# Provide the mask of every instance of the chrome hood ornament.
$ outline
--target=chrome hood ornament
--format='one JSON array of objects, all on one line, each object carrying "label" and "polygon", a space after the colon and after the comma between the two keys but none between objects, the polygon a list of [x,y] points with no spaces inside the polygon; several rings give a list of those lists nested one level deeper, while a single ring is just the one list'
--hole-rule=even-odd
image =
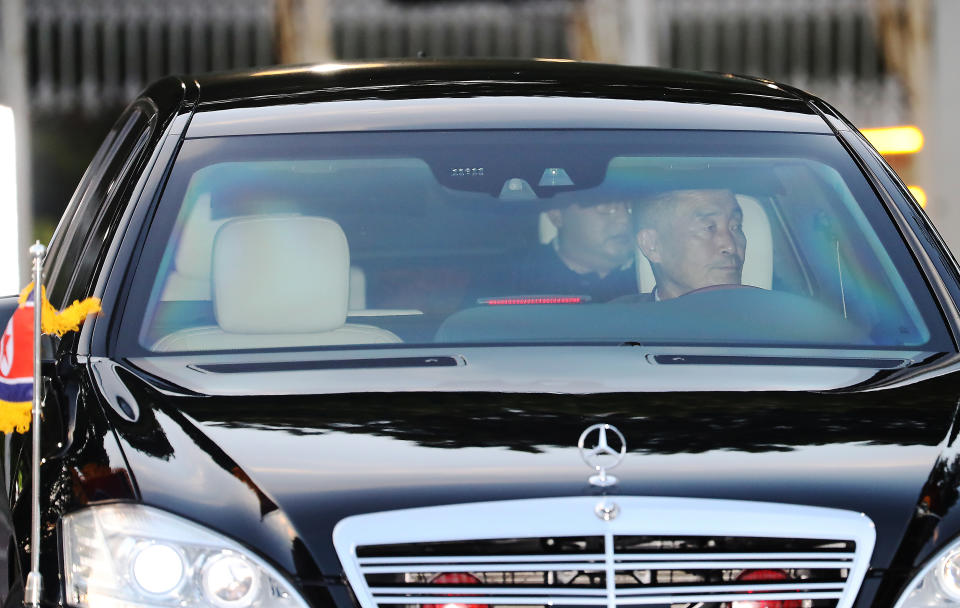
[{"label": "chrome hood ornament", "polygon": [[[586,464],[595,470],[597,474],[590,477],[588,482],[592,485],[605,488],[615,485],[618,481],[616,477],[607,474],[607,470],[614,468],[623,460],[626,452],[626,442],[622,433],[615,427],[609,424],[603,423],[590,426],[581,435],[578,442],[578,446],[581,456]],[[619,442],[619,449],[615,448]],[[611,447],[611,438],[614,442]]]}]

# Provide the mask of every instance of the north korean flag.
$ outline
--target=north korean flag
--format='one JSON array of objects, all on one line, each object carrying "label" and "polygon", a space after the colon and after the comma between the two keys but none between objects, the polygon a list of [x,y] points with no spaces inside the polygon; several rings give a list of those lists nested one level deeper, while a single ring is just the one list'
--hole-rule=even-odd
[{"label": "north korean flag", "polygon": [[33,293],[17,308],[8,322],[0,340],[0,406],[31,404],[33,397],[33,332],[34,312]]}]

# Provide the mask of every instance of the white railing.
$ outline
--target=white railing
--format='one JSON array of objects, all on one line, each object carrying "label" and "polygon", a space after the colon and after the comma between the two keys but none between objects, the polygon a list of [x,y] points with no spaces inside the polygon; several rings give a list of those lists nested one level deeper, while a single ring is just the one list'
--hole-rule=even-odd
[{"label": "white railing", "polygon": [[[37,110],[96,109],[125,102],[134,96],[146,83],[165,74],[240,68],[275,63],[275,0],[34,0],[26,2],[32,99]],[[899,81],[885,70],[874,34],[870,0],[603,0],[604,7],[624,13],[628,2],[652,2],[656,27],[625,29],[619,36],[651,31],[658,65],[691,69],[724,71],[765,76],[786,82],[825,97],[859,124],[893,124],[906,119],[906,99]],[[553,0],[399,3],[388,0],[329,0],[333,53],[339,59],[427,56],[573,57],[575,46],[573,20],[581,0]]]},{"label": "white railing", "polygon": [[538,57],[571,58],[568,30],[572,12],[577,4],[571,0],[529,0],[522,2],[485,1],[430,4],[399,4],[383,0],[340,0],[332,3],[334,54],[343,60],[377,57],[412,57],[421,53],[433,57]]},{"label": "white railing", "polygon": [[66,110],[80,108],[92,113],[106,107],[115,112],[115,105],[130,100],[147,83],[168,73],[198,72],[270,64],[274,62],[273,39],[273,1],[268,0],[34,0],[26,3],[30,84],[34,106],[40,110]]},{"label": "white railing", "polygon": [[657,30],[665,35],[659,37],[657,53],[661,64],[679,68],[722,71],[762,76],[788,83],[827,99],[856,123],[864,126],[899,123],[907,118],[905,93],[898,79],[886,71],[877,41],[870,0],[656,0]]}]

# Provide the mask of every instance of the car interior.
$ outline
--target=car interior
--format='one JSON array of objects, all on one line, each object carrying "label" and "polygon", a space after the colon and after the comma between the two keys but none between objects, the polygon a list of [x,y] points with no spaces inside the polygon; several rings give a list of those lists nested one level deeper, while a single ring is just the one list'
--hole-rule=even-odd
[{"label": "car interior", "polygon": [[[305,158],[282,161],[273,159],[213,162],[190,172],[175,198],[176,212],[166,236],[138,342],[149,352],[168,352],[449,343],[686,341],[716,343],[813,343],[881,346],[924,341],[927,330],[907,288],[841,177],[832,169],[810,159],[612,155],[605,159],[599,177],[552,193],[543,185],[548,175],[563,186],[577,167],[557,167],[547,159],[536,168],[544,177],[537,183],[535,174],[502,172],[494,179],[482,168],[469,168],[455,179],[431,157]],[[589,294],[547,294],[518,291],[507,279],[525,250],[552,242],[557,231],[545,214],[548,209],[574,202],[586,191],[605,192],[622,200],[639,200],[654,188],[687,187],[729,188],[741,209],[747,245],[741,284],[757,288],[677,298],[673,301],[630,305],[592,302]],[[651,266],[637,247],[634,264],[640,294],[655,287]],[[576,296],[578,304],[550,304],[542,296]],[[478,187],[469,171],[479,171],[489,186]],[[504,296],[514,305],[489,306]]]}]

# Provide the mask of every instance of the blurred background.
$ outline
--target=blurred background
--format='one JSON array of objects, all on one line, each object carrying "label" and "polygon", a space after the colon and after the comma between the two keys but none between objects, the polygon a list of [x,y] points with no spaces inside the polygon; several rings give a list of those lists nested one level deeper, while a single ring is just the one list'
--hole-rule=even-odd
[{"label": "blurred background", "polygon": [[22,284],[27,261],[21,254],[18,279],[16,257],[36,238],[47,242],[88,162],[118,113],[149,82],[166,74],[225,70],[273,64],[411,57],[544,57],[727,72],[771,78],[805,89],[829,101],[869,135],[912,189],[953,249],[960,251],[960,156],[960,117],[954,106],[960,97],[960,80],[955,63],[960,57],[960,0],[94,0],[0,0],[0,255],[0,292],[9,292],[6,283]]}]

